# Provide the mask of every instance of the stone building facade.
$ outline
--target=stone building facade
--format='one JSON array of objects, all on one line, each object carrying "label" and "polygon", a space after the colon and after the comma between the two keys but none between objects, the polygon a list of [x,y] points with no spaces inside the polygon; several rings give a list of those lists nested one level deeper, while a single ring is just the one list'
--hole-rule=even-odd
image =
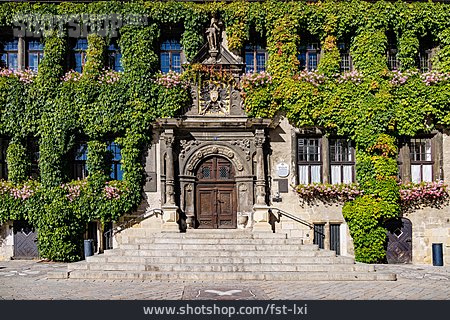
[{"label": "stone building facade", "polygon": [[[354,256],[353,242],[344,218],[341,204],[304,203],[292,187],[298,184],[315,182],[330,183],[355,181],[355,155],[351,144],[343,137],[326,137],[319,128],[297,128],[282,116],[272,119],[255,119],[247,116],[241,92],[227,83],[211,82],[191,87],[192,102],[179,117],[158,119],[153,125],[153,140],[146,153],[145,168],[147,181],[144,187],[144,201],[138,212],[115,223],[113,231],[129,218],[144,215],[143,220],[131,228],[115,232],[113,244],[126,243],[131,233],[150,237],[153,232],[189,232],[193,229],[239,229],[249,232],[282,232],[302,243],[317,243],[321,247],[335,250],[339,255]],[[444,263],[450,264],[450,206],[444,203],[441,208],[423,208],[404,213],[403,218],[411,223],[392,231],[399,238],[406,234],[405,245],[411,244],[406,262],[431,265],[433,243],[443,243]],[[225,31],[218,26],[218,21],[211,21],[207,42],[193,61],[209,67],[229,71],[237,82],[246,71],[260,71],[268,54],[260,48],[250,49],[243,55],[229,51]],[[434,180],[442,179],[446,182],[450,173],[450,136],[446,130],[414,142],[431,149],[430,171],[422,171],[421,177],[428,175]],[[0,225],[0,260],[14,257],[14,222]],[[401,171],[405,181],[414,180],[414,164],[410,160],[411,150],[402,147]],[[164,48],[168,53],[168,64],[160,67],[176,70],[184,60],[181,48],[172,49],[171,44]],[[304,56],[306,68],[315,63],[320,52],[316,46],[310,45]],[[103,230],[93,230],[101,243]]]},{"label": "stone building facade", "polygon": [[[154,126],[154,138],[146,159],[147,177],[155,177],[146,186],[146,198],[150,209],[160,206],[164,211],[163,217],[156,215],[135,226],[148,236],[148,230],[159,231],[186,232],[196,228],[221,229],[242,229],[250,232],[269,231],[285,233],[303,243],[317,243],[320,247],[334,249],[339,255],[354,256],[353,241],[342,213],[342,205],[317,201],[310,203],[303,202],[293,187],[300,183],[299,162],[299,141],[311,137],[321,142],[316,146],[321,154],[320,165],[321,183],[333,183],[333,177],[330,145],[337,141],[322,134],[320,129],[297,128],[282,116],[275,119],[253,119],[246,116],[239,92],[231,90],[230,94],[218,93],[219,99],[223,99],[224,110],[219,109],[204,111],[203,106],[212,100],[212,94],[201,104],[197,92],[202,92],[196,87],[193,91],[194,104],[181,118],[159,119]],[[432,264],[432,243],[443,243],[445,265],[450,262],[450,241],[449,206],[445,204],[440,208],[421,208],[404,214],[404,218],[412,223],[400,227],[399,233],[406,239],[400,240],[410,244],[408,256],[403,262],[422,264]],[[447,133],[436,132],[432,139],[434,173],[433,180],[446,179],[446,173],[450,172],[449,161],[450,139]],[[226,45],[226,33],[218,56],[224,52],[236,71],[243,58],[228,52]],[[127,230],[116,235],[115,243],[127,243]],[[403,160],[402,167],[411,174],[411,164]],[[351,166],[351,180],[354,181],[354,157]],[[205,51],[203,63],[208,64],[210,58]],[[400,152],[409,158],[409,151],[402,147]],[[410,182],[411,177],[401,177]],[[300,221],[291,218],[296,216]]]}]

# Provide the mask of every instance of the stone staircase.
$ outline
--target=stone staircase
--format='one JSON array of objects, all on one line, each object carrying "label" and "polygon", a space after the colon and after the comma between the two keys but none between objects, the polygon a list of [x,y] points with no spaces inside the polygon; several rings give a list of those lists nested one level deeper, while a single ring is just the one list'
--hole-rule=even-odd
[{"label": "stone staircase", "polygon": [[117,248],[105,251],[105,253],[89,257],[84,261],[73,263],[68,266],[68,277],[74,279],[112,279],[135,280],[201,280],[210,281],[233,280],[274,280],[278,281],[315,280],[343,280],[396,280],[396,274],[376,272],[372,265],[355,264],[354,259],[349,257],[337,256],[334,251],[320,249],[315,245],[301,244],[299,239],[288,239],[285,233],[266,233],[261,234],[238,230],[190,230],[186,233],[155,233],[146,237],[130,237],[127,244],[122,244]]}]

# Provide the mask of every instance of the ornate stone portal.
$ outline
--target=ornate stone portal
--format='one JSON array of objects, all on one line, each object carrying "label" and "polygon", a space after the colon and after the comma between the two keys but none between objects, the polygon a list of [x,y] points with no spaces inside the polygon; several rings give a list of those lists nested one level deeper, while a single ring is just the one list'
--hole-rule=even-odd
[{"label": "ornate stone portal", "polygon": [[271,231],[268,216],[266,193],[266,169],[265,152],[266,130],[272,121],[260,119],[251,119],[246,116],[240,92],[237,88],[245,67],[240,58],[234,55],[226,48],[226,36],[222,29],[222,23],[214,17],[207,31],[208,42],[194,58],[194,62],[206,65],[210,69],[228,73],[234,80],[235,86],[229,82],[210,81],[190,86],[194,104],[185,111],[181,118],[159,119],[155,124],[160,133],[161,168],[164,168],[161,177],[163,194],[163,231],[177,231],[190,228],[252,228],[256,231]]}]

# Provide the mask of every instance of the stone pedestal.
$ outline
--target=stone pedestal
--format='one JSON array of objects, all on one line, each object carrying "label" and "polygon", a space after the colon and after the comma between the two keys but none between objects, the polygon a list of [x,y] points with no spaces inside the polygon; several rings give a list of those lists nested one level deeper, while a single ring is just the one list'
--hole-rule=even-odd
[{"label": "stone pedestal", "polygon": [[163,206],[163,214],[162,218],[163,222],[162,227],[162,232],[180,232],[180,230],[179,226],[177,222],[179,218],[179,212],[178,214],[179,208],[176,206]]},{"label": "stone pedestal", "polygon": [[272,233],[273,232],[272,227],[269,222],[269,207],[266,205],[256,205],[252,208],[254,208],[254,219],[253,232],[268,232]]}]

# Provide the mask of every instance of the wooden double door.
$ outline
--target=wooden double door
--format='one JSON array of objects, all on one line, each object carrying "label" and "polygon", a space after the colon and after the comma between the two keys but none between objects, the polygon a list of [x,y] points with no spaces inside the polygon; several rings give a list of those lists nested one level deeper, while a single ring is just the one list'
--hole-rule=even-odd
[{"label": "wooden double door", "polygon": [[207,229],[229,229],[236,228],[237,224],[237,212],[236,185],[234,179],[234,170],[232,164],[227,159],[218,157],[214,157],[204,160],[197,170],[196,199],[196,215],[198,228]]}]

